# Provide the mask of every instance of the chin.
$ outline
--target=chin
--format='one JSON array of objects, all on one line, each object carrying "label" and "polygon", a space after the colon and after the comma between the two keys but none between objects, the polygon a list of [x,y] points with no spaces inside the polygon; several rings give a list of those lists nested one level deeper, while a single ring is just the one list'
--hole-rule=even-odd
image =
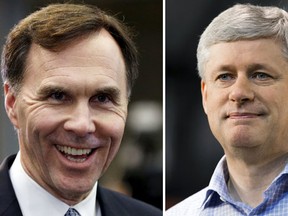
[{"label": "chin", "polygon": [[74,205],[78,203],[87,197],[93,188],[94,184],[89,184],[84,185],[79,184],[71,185],[73,184],[69,185],[62,186],[59,188],[60,196],[57,197],[64,202],[69,205]]},{"label": "chin", "polygon": [[85,176],[81,178],[70,177],[72,178],[66,177],[65,177],[62,179],[58,179],[58,181],[56,180],[58,182],[55,182],[55,186],[57,189],[59,191],[64,194],[68,194],[70,198],[74,197],[78,197],[86,194],[90,192],[94,186],[97,180],[95,178],[89,177],[85,177]]},{"label": "chin", "polygon": [[230,134],[226,134],[227,138],[225,142],[229,145],[235,147],[241,147],[245,148],[254,147],[258,145],[259,141],[257,137],[259,137],[259,132],[257,132],[251,131],[251,128],[248,129],[248,131],[246,127],[244,128],[238,128],[227,133],[229,133]]},{"label": "chin", "polygon": [[224,146],[223,147],[227,156],[228,154],[233,157],[236,158],[243,160],[248,163],[254,163],[258,161],[258,157],[261,153],[262,152],[261,147],[262,145],[257,141],[247,137],[243,137],[231,140]]}]

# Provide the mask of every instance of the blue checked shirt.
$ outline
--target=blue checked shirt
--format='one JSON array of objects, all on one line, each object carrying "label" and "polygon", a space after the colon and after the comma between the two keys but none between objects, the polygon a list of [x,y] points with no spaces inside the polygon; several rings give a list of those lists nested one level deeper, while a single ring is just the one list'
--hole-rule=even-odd
[{"label": "blue checked shirt", "polygon": [[235,201],[230,197],[226,183],[229,178],[227,165],[225,155],[218,164],[213,174],[208,187],[205,188],[181,202],[166,211],[165,215],[168,216],[235,216],[241,216],[245,215],[250,216],[258,216],[262,215],[269,216],[288,216],[288,162],[284,169],[274,180],[269,187],[264,193],[264,201],[256,207],[253,208],[243,203]]}]

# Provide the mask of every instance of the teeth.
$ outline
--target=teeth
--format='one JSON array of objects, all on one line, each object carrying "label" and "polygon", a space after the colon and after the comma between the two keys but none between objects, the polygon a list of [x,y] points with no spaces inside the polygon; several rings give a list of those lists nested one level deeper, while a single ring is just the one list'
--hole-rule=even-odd
[{"label": "teeth", "polygon": [[72,156],[67,156],[67,160],[68,159],[71,161],[79,163],[86,161],[86,158],[78,159],[71,157]]},{"label": "teeth", "polygon": [[65,146],[56,145],[57,149],[62,152],[69,155],[87,155],[91,153],[92,149],[78,149]]}]

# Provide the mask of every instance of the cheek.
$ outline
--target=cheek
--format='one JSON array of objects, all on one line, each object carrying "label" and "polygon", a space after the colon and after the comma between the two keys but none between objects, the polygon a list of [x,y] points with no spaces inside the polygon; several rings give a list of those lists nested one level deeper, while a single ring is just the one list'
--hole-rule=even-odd
[{"label": "cheek", "polygon": [[26,122],[26,126],[21,128],[25,128],[26,132],[25,136],[27,140],[27,145],[28,145],[36,151],[42,151],[42,154],[47,154],[47,150],[48,152],[50,147],[46,141],[46,137],[54,131],[57,127],[58,123],[55,118],[51,118],[51,116],[37,115],[29,115]]},{"label": "cheek", "polygon": [[57,116],[57,114],[50,113],[46,113],[44,108],[44,112],[32,113],[31,114],[27,122],[27,127],[29,127],[28,130],[32,133],[34,137],[39,137],[39,139],[45,139],[45,137],[46,137],[58,128],[60,127],[61,123],[61,115],[59,116]]},{"label": "cheek", "polygon": [[218,115],[220,110],[222,110],[224,105],[227,101],[227,99],[225,103],[224,94],[222,93],[215,93],[211,91],[207,92],[206,91],[205,106],[205,111],[209,118],[209,116],[211,116]]},{"label": "cheek", "polygon": [[100,134],[106,134],[107,137],[111,137],[112,140],[121,140],[122,138],[125,126],[126,120],[127,114],[126,116],[127,111],[120,110],[106,111],[99,111],[99,110],[94,112],[93,121],[94,122],[96,130],[96,134],[97,134],[97,130]]},{"label": "cheek", "polygon": [[23,109],[21,117],[19,120],[20,124],[19,135],[19,141],[21,153],[21,157],[24,164],[26,168],[30,174],[37,178],[40,176],[38,175],[46,176],[48,172],[48,168],[49,164],[55,162],[55,158],[53,158],[53,147],[47,143],[45,139],[45,135],[50,133],[52,126],[54,122],[51,122],[51,118],[47,118],[47,116],[43,116],[33,111],[25,116],[26,111]]},{"label": "cheek", "polygon": [[211,84],[209,83],[204,83],[202,80],[201,86],[202,98],[202,102],[205,113],[209,116],[208,117],[212,114],[210,113],[216,110],[214,109],[217,107],[214,107],[216,103],[215,98],[219,98],[219,96],[215,95],[215,89],[211,88]]},{"label": "cheek", "polygon": [[106,161],[104,165],[104,171],[107,169],[111,162],[114,158],[119,149],[123,135],[125,126],[125,120],[124,122],[122,118],[117,117],[112,121],[107,121],[106,119],[105,123],[102,124],[102,129],[103,129],[101,133],[103,137],[109,137],[110,140],[111,138],[111,143],[109,147],[108,149],[107,147],[107,156]]},{"label": "cheek", "polygon": [[210,127],[212,131],[213,132],[217,130],[218,128],[222,126],[223,121],[223,116],[225,111],[229,105],[228,97],[225,95],[228,95],[224,92],[212,91],[206,91],[205,110],[205,112],[207,116]]},{"label": "cheek", "polygon": [[27,108],[25,113],[25,110],[20,121],[22,125],[20,126],[21,130],[19,131],[21,135],[20,136],[20,146],[22,146],[21,150],[25,151],[29,156],[30,160],[37,160],[40,167],[40,161],[50,159],[48,158],[52,156],[51,151],[53,150],[53,146],[49,144],[47,140],[47,136],[53,132],[58,127],[59,123],[59,117],[52,115],[45,111],[45,109],[41,110],[30,110],[29,113]]},{"label": "cheek", "polygon": [[57,110],[50,109],[44,104],[29,100],[26,99],[21,102],[23,102],[21,106],[19,106],[18,112],[20,117],[19,122],[21,124],[20,128],[24,128],[31,133],[36,133],[48,131],[51,128],[61,119],[61,113]]},{"label": "cheek", "polygon": [[106,123],[106,127],[107,137],[110,137],[111,139],[111,153],[114,154],[117,152],[119,147],[124,133],[125,123],[122,118],[116,118],[112,121],[110,121]]}]

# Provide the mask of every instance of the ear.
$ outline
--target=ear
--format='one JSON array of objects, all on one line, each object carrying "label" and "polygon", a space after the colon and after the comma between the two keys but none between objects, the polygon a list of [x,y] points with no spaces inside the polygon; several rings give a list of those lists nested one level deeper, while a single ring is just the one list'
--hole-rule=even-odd
[{"label": "ear", "polygon": [[207,88],[206,84],[204,80],[201,80],[201,87],[202,101],[202,105],[205,113],[207,114],[206,103],[207,105]]},{"label": "ear", "polygon": [[15,93],[10,85],[6,82],[4,84],[4,90],[5,102],[5,106],[6,112],[11,122],[14,126],[14,127],[18,128],[18,121],[16,109],[15,110],[16,98]]}]

